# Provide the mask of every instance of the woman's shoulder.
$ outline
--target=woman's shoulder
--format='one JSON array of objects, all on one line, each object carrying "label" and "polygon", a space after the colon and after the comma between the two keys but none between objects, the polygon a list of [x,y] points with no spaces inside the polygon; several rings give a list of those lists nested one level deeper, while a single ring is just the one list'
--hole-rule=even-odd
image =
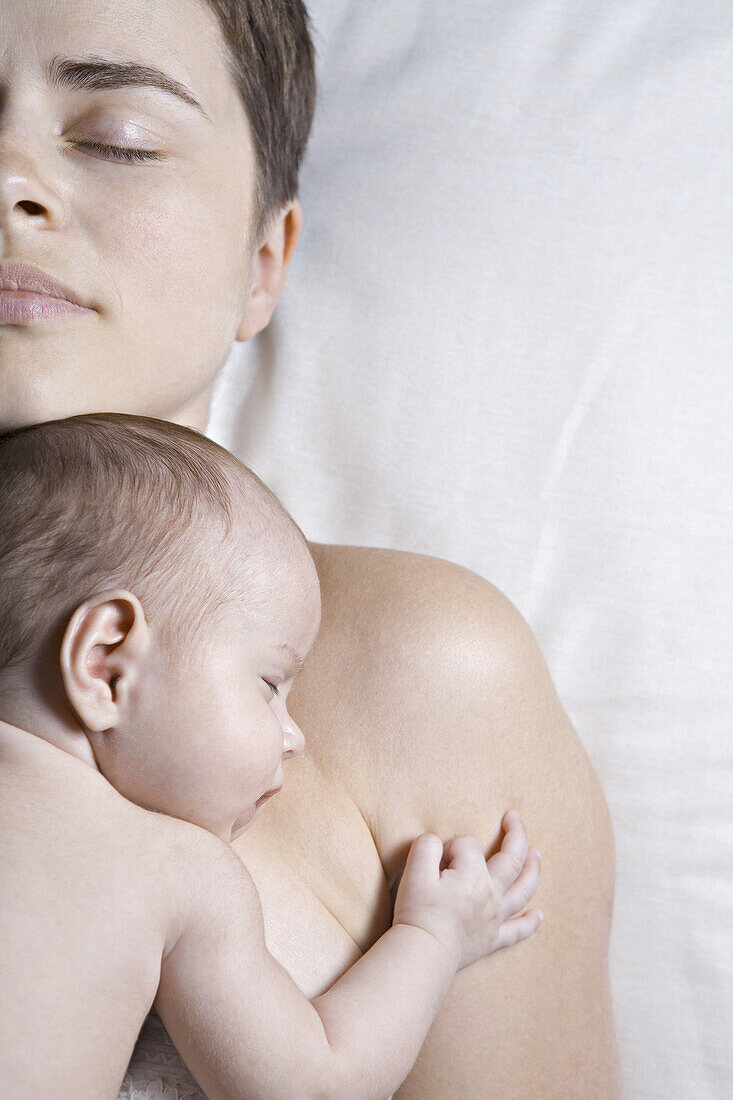
[{"label": "woman's shoulder", "polygon": [[468,792],[482,773],[481,798],[485,807],[488,771],[476,768],[477,757],[492,761],[490,783],[496,793],[500,775],[509,789],[520,778],[527,756],[552,755],[563,742],[574,753],[579,741],[560,703],[540,648],[523,616],[498,588],[469,569],[432,557],[398,551],[344,546],[316,545],[313,550],[322,586],[323,609],[321,630],[296,691],[305,730],[319,732],[308,740],[313,754],[342,775],[361,773],[354,786],[357,802],[378,775],[380,802],[385,789],[399,780],[401,801],[406,802],[405,781],[424,803],[428,791],[449,775]]},{"label": "woman's shoulder", "polygon": [[[323,590],[323,628],[297,687],[298,717],[314,760],[349,792],[372,832],[391,884],[401,867],[409,838],[426,829],[444,836],[471,833],[487,847],[497,842],[497,822],[512,805],[528,818],[536,845],[551,848],[558,828],[578,827],[590,847],[612,850],[607,809],[590,761],[563,708],[534,635],[517,609],[495,586],[469,570],[438,559],[397,551],[320,545],[313,548]],[[564,790],[563,814],[558,813],[559,791]]]},{"label": "woman's shoulder", "polygon": [[[360,639],[388,645],[390,650],[404,645],[416,658],[421,653],[432,664],[436,658],[448,661],[456,646],[474,656],[516,658],[542,659],[531,630],[517,608],[496,586],[468,568],[436,557],[398,550],[330,544],[310,544],[319,575],[323,601],[323,633],[347,634],[353,631]],[[415,654],[416,642],[422,648]]]}]

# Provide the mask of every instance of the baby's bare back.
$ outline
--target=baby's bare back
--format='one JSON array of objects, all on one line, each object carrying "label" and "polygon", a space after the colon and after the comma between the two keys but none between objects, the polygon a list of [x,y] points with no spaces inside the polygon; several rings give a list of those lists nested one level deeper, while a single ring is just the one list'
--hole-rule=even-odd
[{"label": "baby's bare back", "polygon": [[138,1032],[155,996],[172,915],[165,854],[173,821],[130,804],[87,765],[45,741],[0,723],[0,832],[3,839],[0,860],[0,941],[1,1091],[3,1096],[93,1100],[116,1097]]}]

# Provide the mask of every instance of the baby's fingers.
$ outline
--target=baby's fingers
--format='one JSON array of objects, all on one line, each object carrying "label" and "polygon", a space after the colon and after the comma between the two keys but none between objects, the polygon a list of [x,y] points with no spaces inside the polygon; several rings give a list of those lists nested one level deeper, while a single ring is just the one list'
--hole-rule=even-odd
[{"label": "baby's fingers", "polygon": [[413,841],[409,850],[402,879],[406,881],[414,877],[429,881],[438,882],[440,875],[440,866],[443,853],[443,844],[441,840],[436,834],[424,833],[419,836]]},{"label": "baby's fingers", "polygon": [[544,918],[540,910],[534,909],[522,916],[506,921],[501,925],[497,939],[497,949],[513,945],[530,937],[538,928]]},{"label": "baby's fingers", "polygon": [[486,861],[488,869],[492,876],[504,894],[519,876],[525,864],[527,853],[527,839],[524,827],[518,814],[514,811],[507,811],[502,820],[502,824],[506,832],[500,851]]},{"label": "baby's fingers", "polygon": [[540,878],[540,855],[537,849],[530,848],[521,874],[505,893],[503,899],[503,918],[510,917],[524,909],[528,902],[534,895],[538,887]]}]

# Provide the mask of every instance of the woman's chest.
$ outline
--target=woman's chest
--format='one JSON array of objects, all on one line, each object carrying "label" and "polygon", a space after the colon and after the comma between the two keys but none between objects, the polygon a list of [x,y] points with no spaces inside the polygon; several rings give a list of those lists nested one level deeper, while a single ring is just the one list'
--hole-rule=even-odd
[{"label": "woman's chest", "polygon": [[[253,845],[248,854],[248,868],[256,883],[262,903],[268,947],[309,999],[321,993],[360,957],[361,951],[350,934],[295,870],[286,863],[273,864],[267,861],[260,845]],[[153,1011],[146,1020],[139,1037],[119,1095],[119,1100],[205,1100],[204,1095],[181,1059],[157,1015]],[[358,922],[358,906],[346,904]]]},{"label": "woman's chest", "polygon": [[363,954],[391,924],[391,903],[383,868],[370,831],[353,801],[337,783],[328,779],[306,758],[298,762],[298,772],[250,829],[232,845],[255,881],[261,899],[268,948],[309,998],[321,993]]},{"label": "woman's chest", "polygon": [[[351,799],[336,784],[324,780],[318,771],[305,761],[298,782],[287,783],[249,830],[232,845],[255,881],[261,899],[268,948],[310,1000],[324,991],[391,925],[391,905],[384,874],[371,834]],[[163,1096],[168,1100],[202,1100],[203,1095],[181,1061],[156,1014],[151,1014],[141,1032],[119,1100],[152,1100]]]}]

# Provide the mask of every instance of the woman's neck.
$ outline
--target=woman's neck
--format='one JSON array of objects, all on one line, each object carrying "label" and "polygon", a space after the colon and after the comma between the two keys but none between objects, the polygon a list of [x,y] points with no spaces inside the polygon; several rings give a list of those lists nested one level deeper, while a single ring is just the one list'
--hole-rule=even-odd
[{"label": "woman's neck", "polygon": [[206,390],[198,394],[189,402],[178,410],[164,417],[173,423],[192,428],[204,433],[208,419],[214,384],[213,382]]}]

